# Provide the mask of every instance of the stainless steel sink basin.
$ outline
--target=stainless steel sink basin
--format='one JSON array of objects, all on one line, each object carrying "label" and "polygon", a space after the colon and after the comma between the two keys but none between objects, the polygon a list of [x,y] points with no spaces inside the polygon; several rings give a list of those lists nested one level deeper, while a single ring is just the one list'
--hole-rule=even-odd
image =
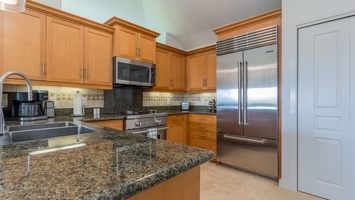
[{"label": "stainless steel sink basin", "polygon": [[76,126],[75,124],[68,122],[60,122],[56,123],[52,123],[40,124],[24,125],[20,125],[8,126],[7,128],[7,132],[17,131],[28,130],[38,129],[53,128],[61,127]]},{"label": "stainless steel sink basin", "polygon": [[13,126],[9,126],[8,128],[8,132],[13,143],[19,142],[36,140],[45,139],[56,137],[68,136],[72,135],[92,133],[97,132],[94,130],[83,126],[79,126],[68,122],[65,122],[61,123],[57,123],[41,124],[29,125]]}]

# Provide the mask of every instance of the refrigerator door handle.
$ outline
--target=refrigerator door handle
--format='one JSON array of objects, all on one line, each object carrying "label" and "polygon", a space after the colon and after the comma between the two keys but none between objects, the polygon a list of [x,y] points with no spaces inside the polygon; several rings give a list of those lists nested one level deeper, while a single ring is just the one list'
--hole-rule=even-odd
[{"label": "refrigerator door handle", "polygon": [[239,81],[238,88],[238,124],[241,125],[243,124],[242,115],[242,102],[241,100],[243,95],[242,94],[242,83],[243,83],[242,79],[243,75],[241,71],[242,66],[243,64],[242,62],[238,62],[238,77]]},{"label": "refrigerator door handle", "polygon": [[237,137],[233,135],[225,134],[223,137],[227,139],[231,139],[234,140],[247,142],[260,144],[264,144],[268,141],[265,139],[254,139],[241,137]]},{"label": "refrigerator door handle", "polygon": [[247,99],[248,97],[247,98],[248,86],[248,63],[246,60],[244,63],[244,70],[243,87],[243,115],[244,115],[243,117],[244,125],[248,125],[247,107],[248,105]]}]

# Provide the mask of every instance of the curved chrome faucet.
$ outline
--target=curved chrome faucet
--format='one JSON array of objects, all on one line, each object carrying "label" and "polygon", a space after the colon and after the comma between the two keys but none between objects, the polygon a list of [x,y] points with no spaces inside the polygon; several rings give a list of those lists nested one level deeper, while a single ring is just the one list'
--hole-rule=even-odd
[{"label": "curved chrome faucet", "polygon": [[20,72],[11,71],[4,74],[0,77],[0,107],[1,105],[0,113],[0,135],[4,134],[5,130],[5,118],[3,112],[2,104],[3,104],[2,100],[3,94],[3,85],[6,78],[12,75],[16,75],[20,76],[26,81],[28,88],[28,101],[32,101],[32,85],[28,77],[22,73]]}]

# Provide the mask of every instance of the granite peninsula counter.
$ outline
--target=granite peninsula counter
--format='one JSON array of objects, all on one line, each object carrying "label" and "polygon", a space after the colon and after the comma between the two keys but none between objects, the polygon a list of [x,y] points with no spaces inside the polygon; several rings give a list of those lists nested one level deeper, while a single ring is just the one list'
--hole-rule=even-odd
[{"label": "granite peninsula counter", "polygon": [[[0,199],[126,199],[198,166],[212,159],[213,152],[161,140],[153,139],[87,123],[74,119],[75,124],[82,125],[96,130],[96,133],[84,134],[78,136],[69,136],[0,146]],[[54,151],[44,153],[42,152],[49,149]],[[59,120],[55,121],[63,121],[65,118]]]}]

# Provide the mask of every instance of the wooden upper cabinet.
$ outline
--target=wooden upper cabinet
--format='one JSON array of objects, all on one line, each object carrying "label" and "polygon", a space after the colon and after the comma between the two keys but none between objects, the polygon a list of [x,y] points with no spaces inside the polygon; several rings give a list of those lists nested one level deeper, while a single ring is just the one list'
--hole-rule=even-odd
[{"label": "wooden upper cabinet", "polygon": [[180,92],[185,91],[185,52],[163,44],[158,43],[157,48],[156,55],[156,84],[153,90],[161,90],[176,91]]},{"label": "wooden upper cabinet", "polygon": [[137,52],[138,54],[137,47],[137,39],[138,35],[135,31],[122,27],[116,28],[115,35],[116,42],[115,46],[114,51],[115,56],[119,56],[131,59],[137,59]]},{"label": "wooden upper cabinet", "polygon": [[157,54],[156,63],[156,83],[155,88],[158,89],[169,89],[170,83],[171,83],[170,78],[170,71],[169,73],[170,67],[170,52],[166,50],[159,48],[157,48],[156,56]]},{"label": "wooden upper cabinet", "polygon": [[156,39],[160,34],[152,31],[116,17],[114,17],[104,23],[114,28],[115,27],[113,52],[114,56],[118,56],[141,61],[152,63],[156,63]]},{"label": "wooden upper cabinet", "polygon": [[83,26],[71,23],[57,18],[47,17],[47,60],[48,64],[47,71],[47,80],[52,81],[72,83],[83,83],[84,66],[83,63],[83,50],[84,52],[83,44],[84,40],[83,39]]},{"label": "wooden upper cabinet", "polygon": [[[18,71],[23,73],[29,77],[34,85],[59,86],[66,86],[87,88],[112,89],[112,35],[114,31],[112,27],[88,20],[54,8],[48,7],[34,1],[28,1],[26,4],[26,11],[22,13],[13,13],[0,11],[0,73],[4,73],[8,71]],[[25,82],[14,75],[5,81],[9,84],[22,84]]]},{"label": "wooden upper cabinet", "polygon": [[185,89],[185,56],[180,54],[175,53],[171,53],[170,58],[171,61],[170,66],[170,76],[171,82],[170,89],[178,91],[184,91]]},{"label": "wooden upper cabinet", "polygon": [[206,67],[206,60],[205,53],[198,53],[200,54],[188,56],[187,61],[187,69],[188,85],[187,89],[188,91],[199,90],[203,90],[204,88],[205,81]]},{"label": "wooden upper cabinet", "polygon": [[206,66],[206,83],[205,88],[208,90],[215,90],[216,88],[216,51],[210,51],[206,53],[206,61],[207,59]]},{"label": "wooden upper cabinet", "polygon": [[155,63],[156,59],[156,38],[154,37],[150,37],[150,36],[139,33],[137,37],[138,37],[138,54],[137,59],[146,62]]},{"label": "wooden upper cabinet", "polygon": [[208,47],[192,51],[187,53],[188,54],[187,59],[187,74],[187,92],[205,92],[209,91],[214,93],[216,89],[216,59],[215,46]]},{"label": "wooden upper cabinet", "polygon": [[85,27],[59,19],[48,17],[47,20],[47,55],[48,67],[47,80],[52,81],[68,83],[83,83],[88,84],[112,86],[112,34],[98,30]]},{"label": "wooden upper cabinet", "polygon": [[97,30],[89,28],[84,28],[84,83],[90,84],[103,85],[107,85],[112,86],[112,34]]},{"label": "wooden upper cabinet", "polygon": [[[1,74],[10,71],[16,71],[21,72],[28,76],[32,80],[45,80],[45,37],[45,27],[46,15],[27,10],[22,14],[0,11],[0,23],[1,29],[0,38],[1,42],[0,51],[0,56]],[[16,78],[14,75],[9,78]]]}]

